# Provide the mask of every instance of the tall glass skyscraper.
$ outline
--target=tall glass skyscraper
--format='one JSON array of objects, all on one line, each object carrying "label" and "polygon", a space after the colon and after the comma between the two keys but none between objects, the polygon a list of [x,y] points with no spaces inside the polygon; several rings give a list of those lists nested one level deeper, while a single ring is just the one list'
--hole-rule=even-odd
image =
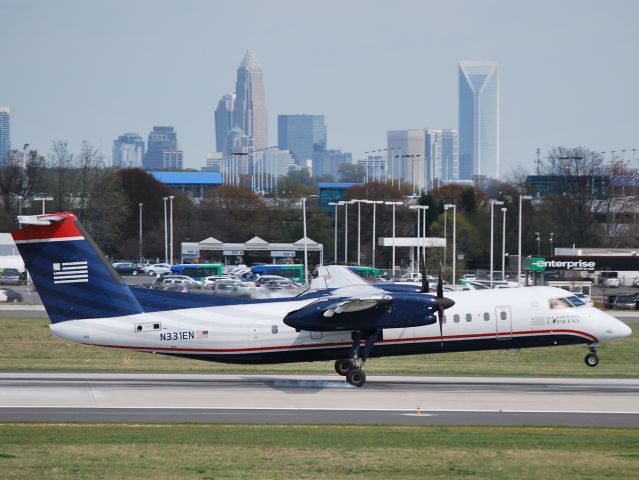
[{"label": "tall glass skyscraper", "polygon": [[322,152],[326,150],[327,140],[327,128],[325,124],[323,115],[278,115],[278,148],[285,150],[289,150],[298,165],[305,165],[306,161],[312,159],[314,152]]},{"label": "tall glass skyscraper", "polygon": [[420,129],[411,129],[407,130],[388,131],[387,134],[388,172],[390,177],[411,184],[415,189],[414,193],[419,194],[425,187],[424,163],[425,157],[425,131]]},{"label": "tall glass skyscraper", "polygon": [[183,155],[181,150],[178,150],[177,135],[173,127],[167,126],[154,126],[148,137],[148,141],[147,150],[144,156],[144,160],[143,165],[145,170],[159,170],[182,169]]},{"label": "tall glass skyscraper", "polygon": [[145,145],[144,139],[138,133],[125,133],[117,138],[113,143],[112,156],[113,166],[117,168],[142,168],[143,164]]},{"label": "tall glass skyscraper", "polygon": [[233,128],[240,127],[249,138],[249,145],[252,151],[263,149],[267,147],[267,117],[263,76],[261,65],[253,52],[248,50],[237,72],[236,95],[233,111]]},{"label": "tall glass skyscraper", "polygon": [[498,64],[492,61],[460,61],[459,66],[459,180],[469,180],[476,176],[484,176],[500,179],[499,113],[499,87]]},{"label": "tall glass skyscraper", "polygon": [[11,149],[10,126],[10,107],[0,107],[0,165],[4,165],[8,163],[10,159]]},{"label": "tall glass skyscraper", "polygon": [[227,140],[228,133],[233,129],[233,113],[235,101],[236,93],[230,93],[224,95],[218,103],[218,106],[215,111],[215,126],[216,148],[216,152],[229,153]]},{"label": "tall glass skyscraper", "polygon": [[426,144],[425,150],[426,158],[426,185],[429,190],[438,187],[442,181],[458,180],[459,171],[458,156],[458,139],[457,130],[453,129],[427,129],[425,138]]}]

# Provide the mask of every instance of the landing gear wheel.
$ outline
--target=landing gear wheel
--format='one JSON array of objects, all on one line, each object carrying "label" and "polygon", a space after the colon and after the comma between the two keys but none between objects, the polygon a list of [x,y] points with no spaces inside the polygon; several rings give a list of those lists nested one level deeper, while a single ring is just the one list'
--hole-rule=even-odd
[{"label": "landing gear wheel", "polygon": [[366,375],[361,369],[357,368],[352,368],[354,369],[349,370],[346,375],[346,379],[348,383],[354,386],[359,387],[363,386],[366,380]]},{"label": "landing gear wheel", "polygon": [[597,355],[593,353],[588,353],[590,354],[587,354],[584,360],[587,366],[590,367],[595,367],[599,364],[599,360]]},{"label": "landing gear wheel", "polygon": [[336,360],[335,363],[335,369],[336,373],[342,376],[346,376],[349,370],[350,371],[353,367],[353,363],[349,360]]}]

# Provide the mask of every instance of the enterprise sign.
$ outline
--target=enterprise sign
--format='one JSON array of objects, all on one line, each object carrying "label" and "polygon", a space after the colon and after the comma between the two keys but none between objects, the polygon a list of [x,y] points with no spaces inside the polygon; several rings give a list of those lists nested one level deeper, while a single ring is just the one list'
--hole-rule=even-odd
[{"label": "enterprise sign", "polygon": [[555,256],[557,257],[537,258],[534,257],[524,261],[524,268],[528,270],[535,271],[562,270],[565,271],[586,271],[590,272],[599,271],[639,271],[639,256]]},{"label": "enterprise sign", "polygon": [[561,270],[595,271],[596,261],[587,261],[579,260],[575,261],[553,260],[538,259],[531,264],[538,269]]}]

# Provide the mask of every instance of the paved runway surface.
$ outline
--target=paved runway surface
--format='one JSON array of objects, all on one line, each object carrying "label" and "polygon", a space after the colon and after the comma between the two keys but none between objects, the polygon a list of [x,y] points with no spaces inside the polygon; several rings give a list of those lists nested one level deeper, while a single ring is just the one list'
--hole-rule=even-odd
[{"label": "paved runway surface", "polygon": [[163,374],[39,373],[2,373],[0,377],[0,421],[156,422],[241,423],[322,423],[427,425],[432,424],[567,425],[639,427],[639,379],[568,379],[440,377],[371,377],[363,388],[352,387],[336,376]]}]

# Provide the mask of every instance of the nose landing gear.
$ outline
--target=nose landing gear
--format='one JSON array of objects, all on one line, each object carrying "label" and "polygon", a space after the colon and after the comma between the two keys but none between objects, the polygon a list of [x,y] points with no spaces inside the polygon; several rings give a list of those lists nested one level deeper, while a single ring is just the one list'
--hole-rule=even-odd
[{"label": "nose landing gear", "polygon": [[591,346],[590,349],[591,353],[590,353],[586,355],[584,360],[587,366],[590,367],[595,367],[599,364],[599,360],[595,346]]}]

